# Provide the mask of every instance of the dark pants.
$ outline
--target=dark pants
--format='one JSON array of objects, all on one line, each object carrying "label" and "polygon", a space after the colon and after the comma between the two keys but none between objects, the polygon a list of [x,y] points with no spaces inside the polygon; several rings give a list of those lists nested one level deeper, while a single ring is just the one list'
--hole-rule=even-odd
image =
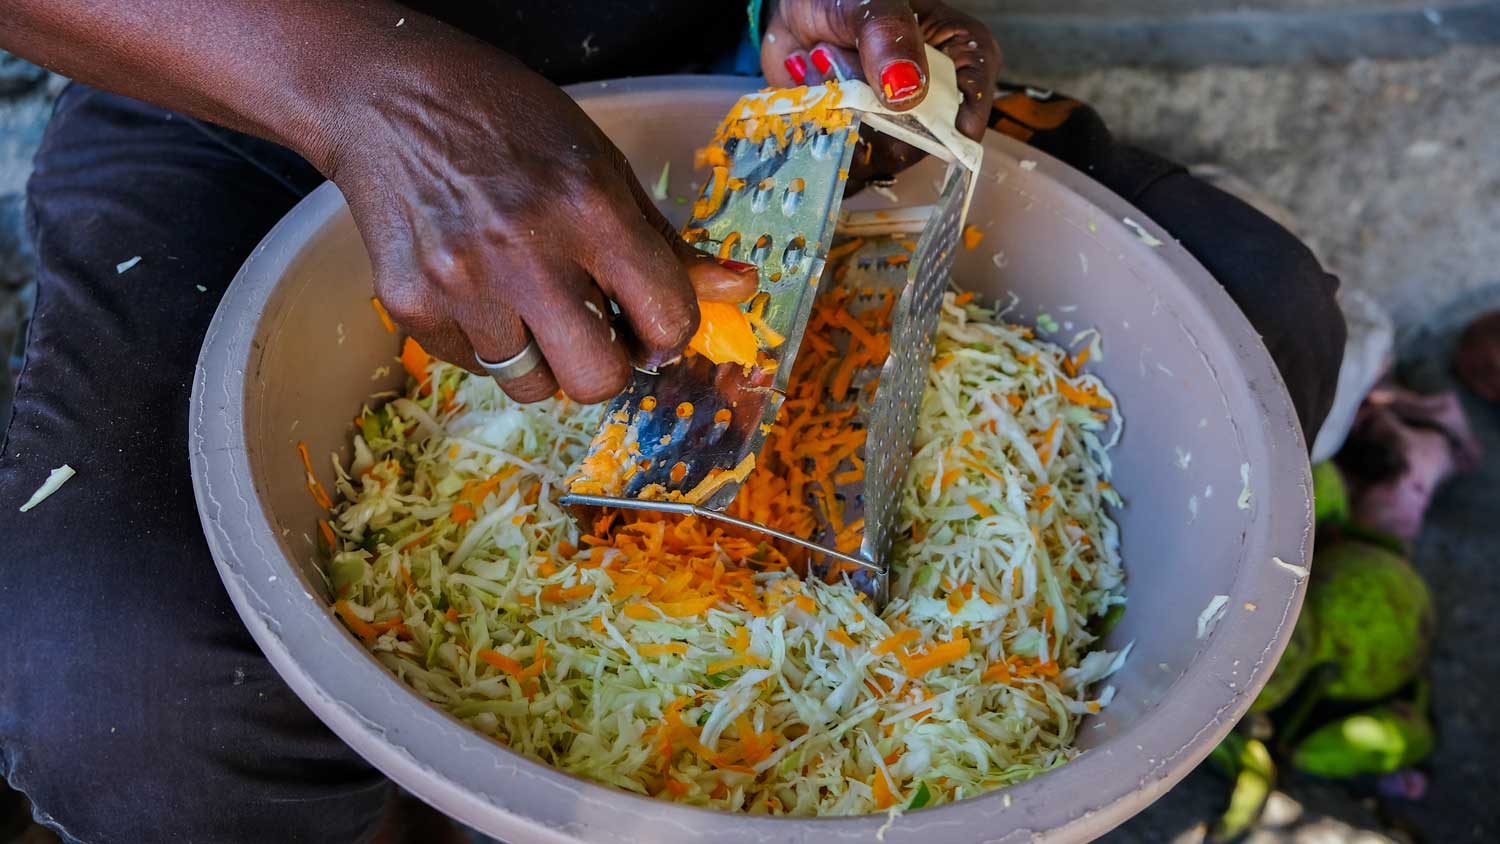
[{"label": "dark pants", "polygon": [[[28,196],[41,284],[14,411],[0,454],[0,649],[0,773],[31,798],[41,819],[70,838],[88,842],[354,842],[368,837],[389,793],[387,782],[323,727],[277,677],[239,622],[206,550],[191,492],[186,437],[189,388],[201,339],[220,295],[254,245],[321,178],[287,150],[77,85],[62,95],[38,157]],[[1216,275],[1267,338],[1311,437],[1331,401],[1344,333],[1332,296],[1335,285],[1303,246],[1265,217],[1162,160],[1114,143],[1088,108],[1010,99],[1015,115],[997,114],[997,125],[1086,170],[1165,226]],[[60,492],[29,514],[15,510],[55,467],[65,462],[79,472]]]}]

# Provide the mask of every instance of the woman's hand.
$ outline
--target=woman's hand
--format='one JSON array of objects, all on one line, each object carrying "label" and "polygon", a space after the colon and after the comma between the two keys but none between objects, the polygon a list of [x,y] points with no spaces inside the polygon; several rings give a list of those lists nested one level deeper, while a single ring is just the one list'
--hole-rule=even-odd
[{"label": "woman's hand", "polygon": [[[495,362],[519,353],[533,337],[547,361],[531,373],[500,384],[513,399],[526,402],[550,397],[558,388],[582,403],[606,400],[625,386],[633,363],[653,365],[677,356],[698,327],[697,298],[741,301],[755,291],[756,273],[746,265],[723,265],[686,244],[652,205],[621,153],[563,91],[489,46],[454,33],[442,49],[406,55],[374,89],[371,105],[333,141],[327,173],[344,193],[373,260],[376,292],[393,317],[434,355],[480,373],[474,354]],[[611,316],[611,299],[622,310],[619,320]]]},{"label": "woman's hand", "polygon": [[[761,47],[762,70],[773,86],[819,84],[829,78],[858,78],[868,81],[887,105],[900,112],[916,106],[927,95],[928,73],[923,45],[929,43],[953,60],[962,99],[956,125],[963,134],[978,141],[988,123],[1001,57],[995,39],[981,22],[936,0],[781,0],[769,22]],[[851,183],[891,176],[920,159],[920,150],[879,135],[870,159],[858,155],[851,170]]]}]

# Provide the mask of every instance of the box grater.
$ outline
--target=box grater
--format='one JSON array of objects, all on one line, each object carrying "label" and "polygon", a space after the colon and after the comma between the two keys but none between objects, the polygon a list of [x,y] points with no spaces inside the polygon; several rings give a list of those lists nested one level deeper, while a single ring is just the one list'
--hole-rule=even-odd
[{"label": "box grater", "polygon": [[[764,349],[759,367],[714,363],[694,355],[654,372],[639,371],[606,409],[601,428],[561,502],[571,507],[610,507],[696,515],[776,537],[813,551],[812,574],[841,571],[883,606],[888,586],[887,560],[941,304],[979,167],[980,146],[953,129],[959,101],[951,60],[929,47],[930,90],[921,107],[899,115],[886,109],[860,81],[747,95],[734,106],[703,158],[712,170],[683,235],[703,251],[758,266],[760,314],[780,343]],[[815,300],[831,284],[850,288],[849,311],[881,306],[891,296],[889,356],[854,375],[856,388],[878,379],[874,389],[854,389],[844,403],[854,405],[851,424],[867,430],[864,445],[844,465],[863,464],[864,478],[830,491],[843,502],[843,525],[864,521],[857,547],[834,548],[835,527],[825,517],[819,536],[797,537],[723,513],[752,467],[780,410]],[[876,212],[840,212],[844,190],[861,125],[912,144],[949,163],[935,204]]]}]

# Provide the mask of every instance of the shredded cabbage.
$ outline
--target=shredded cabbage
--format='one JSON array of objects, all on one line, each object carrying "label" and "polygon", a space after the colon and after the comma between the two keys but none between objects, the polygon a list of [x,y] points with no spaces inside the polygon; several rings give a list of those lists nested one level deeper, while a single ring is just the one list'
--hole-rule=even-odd
[{"label": "shredded cabbage", "polygon": [[[385,666],[413,688],[496,741],[563,770],[638,793],[731,811],[805,815],[842,815],[946,803],[1027,779],[1071,759],[1078,720],[1107,703],[1112,689],[1092,699],[1090,685],[1118,668],[1125,654],[1099,650],[1091,625],[1124,600],[1117,530],[1103,506],[1120,500],[1109,486],[1108,450],[1119,434],[1113,399],[1096,377],[1076,372],[1079,360],[991,310],[947,294],[902,503],[890,604],[877,615],[853,587],[735,565],[718,540],[694,549],[696,572],[633,574],[643,561],[587,535],[554,502],[564,478],[588,447],[602,411],[560,399],[522,407],[507,400],[493,382],[434,360],[401,398],[362,412],[348,469],[334,459],[340,500],[323,532],[329,583],[341,618]],[[662,599],[693,577],[726,584],[738,575],[754,595],[727,587],[703,601]],[[642,542],[661,541],[661,530],[645,524]]]}]

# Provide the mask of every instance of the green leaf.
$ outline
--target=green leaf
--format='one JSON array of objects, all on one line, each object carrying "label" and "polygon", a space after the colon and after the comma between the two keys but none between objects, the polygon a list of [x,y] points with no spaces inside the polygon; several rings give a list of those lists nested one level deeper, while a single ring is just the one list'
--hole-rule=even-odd
[{"label": "green leaf", "polygon": [[925,782],[921,782],[918,787],[910,803],[908,808],[913,810],[922,808],[930,802],[931,798],[930,790]]}]

